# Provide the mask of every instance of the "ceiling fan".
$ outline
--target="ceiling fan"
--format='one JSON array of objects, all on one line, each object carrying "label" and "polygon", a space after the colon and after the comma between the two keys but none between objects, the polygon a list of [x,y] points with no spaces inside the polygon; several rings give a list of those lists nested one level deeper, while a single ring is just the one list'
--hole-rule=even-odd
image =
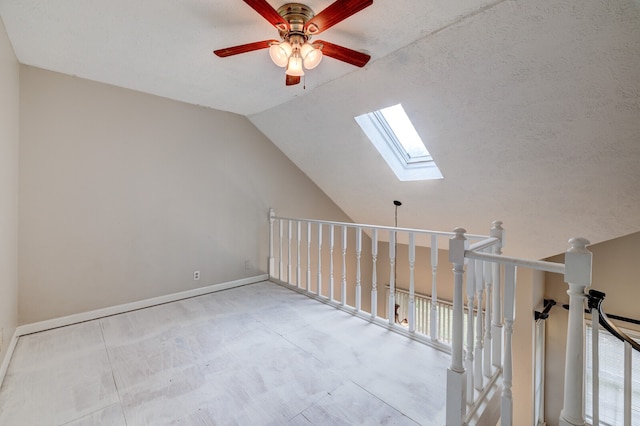
[{"label": "ceiling fan", "polygon": [[372,4],[374,0],[337,0],[316,15],[310,7],[300,3],[286,3],[276,10],[265,0],[243,0],[269,22],[279,31],[280,41],[271,39],[215,50],[215,54],[221,58],[268,48],[271,58],[276,65],[285,68],[286,85],[294,85],[300,83],[300,77],[304,75],[304,69],[312,69],[317,66],[325,55],[362,68],[370,59],[370,55],[324,41],[310,41],[313,36],[317,35]]}]

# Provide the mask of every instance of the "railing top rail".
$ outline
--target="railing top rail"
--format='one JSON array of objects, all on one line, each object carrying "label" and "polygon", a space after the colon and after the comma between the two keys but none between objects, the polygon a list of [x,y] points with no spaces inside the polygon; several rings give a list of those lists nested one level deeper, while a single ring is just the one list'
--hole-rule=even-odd
[{"label": "railing top rail", "polygon": [[[402,228],[398,227],[356,223],[320,220],[314,219],[281,217],[279,216],[273,216],[272,219],[279,220],[296,221],[320,224],[324,224],[340,226],[357,227],[373,229],[394,231],[401,232],[410,232],[422,234],[441,236],[456,236],[455,232],[438,231],[410,228]],[[483,235],[465,233],[465,237],[469,239],[480,239],[484,240],[490,237]]]},{"label": "railing top rail", "polygon": [[561,274],[565,274],[565,265],[560,263],[526,259],[473,251],[469,250],[465,250],[465,257],[473,259],[499,263],[501,264],[517,266],[532,269]]},{"label": "railing top rail", "polygon": [[478,251],[492,246],[500,242],[500,239],[496,237],[491,237],[487,238],[470,245],[468,250],[471,251]]}]

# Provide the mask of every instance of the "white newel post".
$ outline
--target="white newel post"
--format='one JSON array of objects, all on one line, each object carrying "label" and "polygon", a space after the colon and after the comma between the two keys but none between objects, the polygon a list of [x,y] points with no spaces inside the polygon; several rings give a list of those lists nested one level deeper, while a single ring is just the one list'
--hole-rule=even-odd
[{"label": "white newel post", "polygon": [[346,278],[347,275],[346,266],[347,238],[347,227],[342,225],[342,268],[341,291],[341,305],[346,307],[347,303],[347,294],[346,287],[347,289]]},{"label": "white newel post", "polygon": [[275,215],[274,209],[269,209],[269,247],[268,270],[269,277],[273,277],[274,269],[275,266],[273,254],[273,226]]},{"label": "white newel post", "polygon": [[320,222],[318,225],[318,241],[317,264],[317,280],[316,295],[322,295],[322,253],[321,255],[322,247],[322,225]]},{"label": "white newel post", "polygon": [[462,425],[466,410],[466,388],[467,384],[466,373],[463,364],[463,286],[464,264],[464,255],[469,243],[464,235],[467,231],[462,228],[455,228],[455,236],[449,240],[449,261],[453,264],[454,282],[452,341],[452,347],[451,364],[447,371],[446,425],[451,426]]},{"label": "white newel post", "polygon": [[378,244],[377,229],[372,229],[372,282],[371,305],[371,315],[374,319],[377,315],[377,266]]},{"label": "white newel post", "polygon": [[389,248],[390,270],[390,276],[389,281],[390,285],[389,294],[388,320],[390,325],[394,325],[395,321],[395,259],[396,253],[395,249],[396,235],[396,231],[389,231]]},{"label": "white newel post", "polygon": [[624,344],[624,380],[623,389],[624,400],[623,404],[624,410],[624,414],[623,418],[624,426],[632,426],[632,377],[632,347],[630,343],[625,341]]},{"label": "white newel post", "polygon": [[279,231],[279,268],[278,279],[282,281],[283,281],[282,276],[283,278],[283,220],[281,219],[280,218],[278,227]]},{"label": "white newel post", "polygon": [[512,337],[516,311],[516,267],[513,265],[505,265],[504,305],[505,335],[504,359],[503,368],[503,388],[501,400],[501,425],[505,426],[509,426],[513,425],[513,401],[512,388],[513,378]]},{"label": "white newel post", "polygon": [[[486,284],[485,299],[485,330],[484,341],[483,368],[483,372],[486,377],[490,377],[492,372],[491,363],[492,336],[491,333],[492,307],[492,264],[488,262],[483,262],[483,270],[484,280]],[[485,251],[491,253],[491,248],[485,250]]]},{"label": "white newel post", "polygon": [[477,306],[476,317],[476,342],[474,360],[474,379],[475,389],[480,390],[484,389],[483,374],[483,345],[484,329],[482,305],[484,290],[483,262],[479,260],[475,262],[475,285]]},{"label": "white newel post", "polygon": [[330,273],[329,282],[330,287],[329,292],[329,297],[330,301],[334,301],[334,261],[333,257],[334,249],[334,224],[331,224],[330,227],[330,266],[329,275]]},{"label": "white newel post", "polygon": [[410,275],[409,280],[409,310],[408,314],[409,328],[409,332],[411,333],[415,332],[416,319],[415,296],[415,276],[414,278],[415,270],[415,233],[411,232],[409,234],[408,260],[409,264],[409,271]]},{"label": "white newel post", "polygon": [[599,319],[599,315],[597,307],[593,307],[591,310],[592,319],[595,319],[595,324],[592,323],[592,401],[592,426],[599,426]]},{"label": "white newel post", "polygon": [[358,313],[361,309],[361,263],[362,241],[362,230],[360,227],[356,227],[356,288],[355,286],[356,294],[356,304],[355,308]]},{"label": "white newel post", "polygon": [[309,292],[311,288],[311,245],[312,235],[311,222],[307,222],[307,259],[306,282],[306,291]]},{"label": "white newel post", "polygon": [[287,247],[287,283],[291,285],[291,274],[292,270],[291,259],[291,251],[292,229],[292,221],[288,219],[288,227],[287,240],[288,238]]},{"label": "white newel post", "polygon": [[[502,363],[503,330],[502,321],[502,297],[500,265],[495,262],[492,265],[492,303],[493,307],[492,314],[491,340],[492,346],[492,365],[497,368],[501,368]],[[501,255],[504,244],[504,231],[501,221],[494,221],[493,226],[490,231],[490,236],[500,240],[497,244],[493,246],[494,254]]]},{"label": "white newel post", "polygon": [[467,259],[466,278],[467,308],[467,334],[465,368],[467,372],[467,403],[471,404],[474,399],[474,351],[474,316],[475,294],[475,281],[474,277],[475,273],[475,260],[471,259]]},{"label": "white newel post", "polygon": [[297,228],[297,235],[296,233],[297,241],[297,252],[296,263],[297,261],[296,270],[296,287],[300,289],[301,275],[301,222],[296,220]]},{"label": "white newel post", "polygon": [[432,341],[439,340],[438,325],[438,311],[437,307],[438,301],[436,277],[437,279],[438,258],[437,235],[431,235],[431,258],[432,280],[431,308],[430,317],[430,334]]},{"label": "white newel post", "polygon": [[590,251],[585,248],[590,242],[583,238],[573,238],[568,241],[572,246],[565,254],[565,281],[569,286],[569,313],[566,350],[563,407],[561,411],[559,422],[560,426],[585,426],[584,402],[585,338],[584,309],[585,289],[591,285],[591,277],[592,255]]}]

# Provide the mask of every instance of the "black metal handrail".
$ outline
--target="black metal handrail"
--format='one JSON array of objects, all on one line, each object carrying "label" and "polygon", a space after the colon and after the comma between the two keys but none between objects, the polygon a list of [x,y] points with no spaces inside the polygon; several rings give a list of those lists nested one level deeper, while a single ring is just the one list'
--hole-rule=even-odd
[{"label": "black metal handrail", "polygon": [[541,320],[545,320],[549,317],[549,313],[551,309],[555,304],[556,306],[556,301],[552,299],[544,299],[544,308],[542,312],[536,311],[534,311],[534,317],[535,321]]},{"label": "black metal handrail", "polygon": [[[590,290],[587,298],[588,300],[588,306],[591,310],[596,309],[598,313],[599,320],[599,324],[603,326],[608,331],[617,338],[630,344],[633,349],[640,352],[640,344],[634,340],[612,323],[607,315],[602,308],[602,304],[605,297],[605,293],[595,290]],[[638,320],[631,320],[630,322],[640,323],[640,321],[636,322]],[[621,317],[616,318],[621,320]]]}]

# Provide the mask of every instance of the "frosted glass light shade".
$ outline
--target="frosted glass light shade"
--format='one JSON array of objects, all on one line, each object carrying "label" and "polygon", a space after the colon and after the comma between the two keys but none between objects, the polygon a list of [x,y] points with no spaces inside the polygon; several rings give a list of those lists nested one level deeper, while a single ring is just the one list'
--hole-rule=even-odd
[{"label": "frosted glass light shade", "polygon": [[303,60],[304,67],[307,69],[312,69],[316,67],[321,61],[323,56],[322,51],[319,49],[314,48],[310,43],[306,43],[300,48],[300,53]]},{"label": "frosted glass light shade", "polygon": [[302,59],[299,55],[294,55],[289,58],[287,69],[285,73],[291,76],[304,76],[304,71],[302,65]]},{"label": "frosted glass light shade", "polygon": [[278,67],[283,67],[287,66],[289,58],[292,52],[292,47],[288,42],[284,41],[280,43],[272,44],[269,48],[269,53],[272,60]]}]

